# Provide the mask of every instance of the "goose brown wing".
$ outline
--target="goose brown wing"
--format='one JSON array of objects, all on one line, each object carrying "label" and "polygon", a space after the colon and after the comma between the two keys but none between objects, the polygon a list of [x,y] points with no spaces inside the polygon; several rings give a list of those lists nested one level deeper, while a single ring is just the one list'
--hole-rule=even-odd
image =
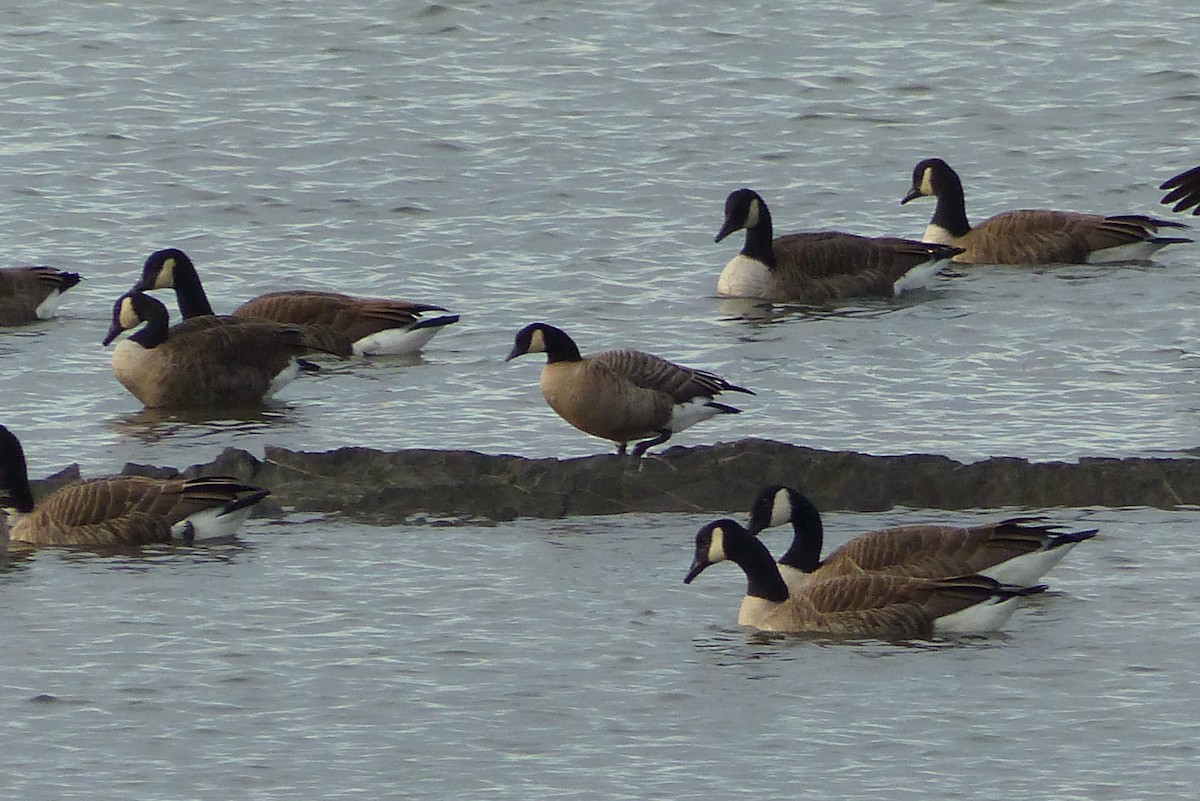
[{"label": "goose brown wing", "polygon": [[969,234],[972,258],[977,262],[1012,263],[1083,263],[1092,252],[1149,240],[1163,227],[1182,228],[1182,224],[1139,215],[1102,216],[1061,211],[1024,209],[1005,212],[983,222]]},{"label": "goose brown wing", "polygon": [[788,613],[799,630],[820,631],[833,634],[890,638],[924,638],[932,635],[936,619],[965,609],[992,597],[1001,585],[980,575],[940,579],[911,578],[881,574],[861,574],[830,579],[809,585],[793,597],[792,612],[785,604],[777,614],[779,624]]},{"label": "goose brown wing", "polygon": [[318,350],[325,350],[327,345],[334,352],[348,352],[348,344],[322,342],[320,331],[300,326],[226,316],[203,316],[190,318],[172,327],[167,337],[168,349],[203,354],[203,359],[221,370],[235,363],[268,367],[276,373],[284,369],[291,358],[307,353],[319,344]]},{"label": "goose brown wing", "polygon": [[444,307],[398,300],[371,298],[359,298],[338,293],[309,291],[268,293],[248,301],[234,311],[234,316],[269,320],[286,323],[328,326],[353,342],[383,330],[408,327],[417,321],[422,313],[432,311],[446,311]]},{"label": "goose brown wing", "polygon": [[1173,177],[1161,184],[1160,189],[1171,190],[1160,202],[1167,205],[1174,204],[1172,211],[1183,212],[1191,208],[1191,215],[1200,215],[1200,165]]},{"label": "goose brown wing", "polygon": [[62,526],[95,525],[136,512],[162,517],[169,526],[205,509],[220,508],[238,502],[242,497],[255,496],[259,498],[266,492],[227,477],[164,480],[135,476],[114,476],[92,479],[67,486],[54,493],[39,505],[38,511]]},{"label": "goose brown wing", "polygon": [[46,266],[29,266],[25,267],[0,269],[0,325],[16,325],[36,321],[38,308],[54,291],[65,291],[80,282],[80,276],[76,273],[70,273]]},{"label": "goose brown wing", "polygon": [[929,525],[896,527],[868,533],[852,539],[829,554],[819,571],[819,576],[834,576],[866,571],[925,577],[954,576],[980,572],[1021,555],[1040,550],[1057,528],[1028,518],[1013,518],[999,523],[967,528]]},{"label": "goose brown wing", "polygon": [[86,523],[67,526],[49,518],[43,510],[38,510],[19,522],[14,529],[14,539],[33,545],[62,545],[104,547],[130,546],[169,541],[171,537],[171,525],[164,517],[144,512],[132,512],[95,523]]},{"label": "goose brown wing", "polygon": [[639,387],[665,393],[671,397],[675,403],[682,403],[701,397],[711,398],[724,391],[734,391],[753,394],[750,390],[737,386],[710,372],[683,366],[644,352],[633,350],[615,350],[596,354],[588,358]]},{"label": "goose brown wing", "polygon": [[949,246],[891,237],[872,238],[839,232],[815,232],[785,235],[774,240],[773,247],[776,263],[773,275],[779,299],[817,303],[847,297],[875,295],[889,297],[893,295],[895,282],[921,264],[938,259],[948,259],[962,251]]}]

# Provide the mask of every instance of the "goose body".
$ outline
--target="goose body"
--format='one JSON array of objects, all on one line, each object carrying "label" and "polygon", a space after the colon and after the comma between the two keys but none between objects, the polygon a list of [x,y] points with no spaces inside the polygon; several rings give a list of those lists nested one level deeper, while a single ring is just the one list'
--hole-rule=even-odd
[{"label": "goose body", "polygon": [[233,478],[219,476],[189,479],[155,479],[137,476],[114,476],[87,480],[62,487],[35,506],[28,479],[26,461],[19,440],[6,428],[0,425],[0,494],[11,513],[11,541],[35,545],[68,545],[98,547],[128,546],[176,540],[187,541],[232,536],[250,514],[253,507],[269,494],[267,490],[244,484]]},{"label": "goose body", "polygon": [[46,265],[0,269],[0,326],[13,326],[26,324],[54,316],[65,292],[81,281],[79,273],[66,272]]},{"label": "goose body", "polygon": [[890,297],[905,291],[926,286],[946,262],[959,252],[958,248],[891,237],[872,238],[834,231],[797,233],[774,237],[771,216],[766,204],[756,192],[743,188],[730,193],[725,204],[725,221],[715,238],[716,243],[738,230],[747,231],[742,251],[727,263],[718,280],[717,293],[724,296],[753,297],[780,302],[823,303],[851,297]]},{"label": "goose body", "polygon": [[932,196],[938,199],[934,214],[923,235],[923,240],[958,246],[964,251],[953,259],[959,263],[994,264],[1104,263],[1146,260],[1166,245],[1192,241],[1186,238],[1158,236],[1161,228],[1187,228],[1179,223],[1141,215],[1101,215],[1049,210],[1029,209],[1002,212],[972,227],[968,221],[962,184],[958,174],[943,160],[935,158],[921,161],[914,168],[911,188],[902,200],[902,205],[920,196]]},{"label": "goose body", "polygon": [[1160,189],[1171,190],[1163,198],[1161,202],[1166,205],[1175,204],[1172,210],[1176,212],[1184,212],[1191,208],[1191,215],[1200,215],[1200,167],[1195,167],[1171,178],[1161,184]]},{"label": "goose body", "polygon": [[836,636],[893,640],[926,639],[940,635],[984,633],[1000,629],[1011,615],[1022,597],[1044,591],[1045,586],[1013,587],[979,575],[927,578],[875,573],[848,574],[810,583],[795,591],[790,591],[767,547],[735,521],[724,519],[707,524],[697,533],[694,560],[684,582],[691,583],[707,566],[727,559],[741,567],[747,578],[747,591],[739,612],[738,624],[764,631],[788,633],[816,633]]},{"label": "goose body", "polygon": [[547,403],[561,417],[580,431],[615,442],[623,455],[629,442],[640,440],[632,452],[639,457],[649,448],[667,441],[671,435],[719,414],[740,413],[739,409],[713,400],[723,391],[754,393],[706,371],[685,367],[639,350],[614,350],[584,357],[566,332],[544,323],[534,323],[519,331],[506,361],[530,353],[545,353],[548,357],[540,378],[540,387]]},{"label": "goose body", "polygon": [[[457,314],[422,318],[423,313],[435,311],[446,311],[444,307],[401,300],[358,297],[339,293],[307,290],[291,290],[270,293],[251,299],[234,310],[233,316],[296,325],[312,326],[323,331],[326,337],[340,341],[338,349],[361,356],[409,354],[417,353],[439,331],[460,319]],[[193,262],[177,247],[153,252],[144,265],[142,275],[132,291],[146,291],[174,288],[183,319],[214,314]]]},{"label": "goose body", "polygon": [[848,541],[822,559],[823,527],[820,513],[807,497],[793,488],[773,484],[761,490],[751,510],[749,531],[755,535],[767,528],[792,523],[793,539],[778,568],[793,592],[807,584],[832,577],[868,572],[927,577],[938,577],[980,574],[1006,584],[1030,586],[1066,556],[1078,543],[1096,536],[1096,530],[1066,531],[1030,518],[1012,518],[1001,522],[970,527],[919,525],[893,527],[865,534]]},{"label": "goose body", "polygon": [[264,321],[218,316],[194,318],[170,327],[164,304],[141,292],[129,292],[114,304],[112,324],[102,344],[108,345],[124,331],[142,326],[113,350],[112,369],[117,380],[147,407],[178,409],[256,407],[300,374],[300,356],[317,345],[310,332],[300,327]]}]

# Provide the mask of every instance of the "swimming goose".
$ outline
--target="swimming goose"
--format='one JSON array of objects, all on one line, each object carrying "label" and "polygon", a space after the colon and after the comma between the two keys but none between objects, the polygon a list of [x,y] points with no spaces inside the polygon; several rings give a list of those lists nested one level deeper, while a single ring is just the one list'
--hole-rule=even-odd
[{"label": "swimming goose", "polygon": [[1160,201],[1166,205],[1175,204],[1172,210],[1176,212],[1182,212],[1191,208],[1191,215],[1200,215],[1200,167],[1195,167],[1171,178],[1160,185],[1159,189],[1172,190]]},{"label": "swimming goose", "polygon": [[791,545],[779,562],[781,573],[793,591],[812,581],[839,575],[872,572],[931,577],[979,573],[1006,584],[1031,586],[1079,543],[1095,536],[1098,530],[1060,531],[1057,526],[1044,524],[1033,518],[1011,518],[1000,522],[970,527],[915,525],[893,527],[861,535],[840,546],[822,560],[823,524],[819,511],[804,494],[787,486],[771,485],[760,491],[752,508],[748,530],[753,534],[790,522],[794,530]]},{"label": "swimming goose", "polygon": [[548,361],[541,371],[540,386],[547,403],[562,418],[581,431],[617,443],[619,454],[624,454],[629,441],[644,440],[634,445],[633,457],[640,457],[648,448],[665,442],[674,434],[715,415],[740,413],[740,409],[712,400],[725,390],[755,394],[712,373],[679,365],[656,356],[635,350],[614,350],[582,357],[576,343],[562,330],[541,322],[526,326],[518,332],[506,361],[531,353],[545,353]]},{"label": "swimming goose", "polygon": [[747,578],[747,592],[739,611],[738,624],[764,631],[790,633],[818,633],[838,636],[892,640],[925,639],[938,635],[980,633],[999,629],[1013,612],[1021,597],[1044,591],[1046,586],[1012,587],[979,575],[942,578],[924,578],[873,573],[844,575],[808,584],[791,593],[767,547],[735,521],[724,519],[708,523],[697,532],[694,560],[684,580],[688,584],[710,564],[729,559],[742,568]]},{"label": "swimming goose", "polygon": [[52,317],[61,301],[63,293],[78,284],[82,277],[77,273],[66,272],[47,266],[29,266],[0,269],[0,326],[16,326]]},{"label": "swimming goose", "polygon": [[926,286],[943,264],[960,251],[956,248],[896,238],[873,238],[833,231],[789,234],[774,239],[770,212],[759,194],[743,187],[731,193],[725,202],[725,221],[715,238],[716,243],[740,229],[746,230],[745,243],[739,254],[729,261],[718,279],[717,294],[728,296],[755,297],[778,302],[823,303],[844,298],[868,296],[891,297],[906,290]]},{"label": "swimming goose", "polygon": [[112,476],[87,480],[61,487],[35,506],[27,472],[25,456],[19,440],[5,426],[0,426],[0,501],[12,515],[11,541],[37,545],[70,545],[100,547],[128,546],[175,540],[186,541],[233,535],[255,507],[270,491],[245,484],[231,477],[217,476],[189,479],[158,479],[136,476]]},{"label": "swimming goose", "polygon": [[1166,245],[1193,241],[1185,238],[1156,236],[1160,228],[1188,228],[1183,224],[1142,215],[1121,215],[1107,216],[1048,210],[1015,210],[998,214],[972,227],[967,219],[962,183],[956,172],[943,159],[933,158],[920,161],[913,170],[912,187],[902,200],[901,205],[921,196],[936,196],[937,203],[933,217],[923,236],[923,240],[959,246],[965,251],[954,258],[954,262],[981,264],[1101,263],[1146,260]]},{"label": "swimming goose", "polygon": [[[339,293],[305,290],[291,290],[264,294],[244,303],[233,311],[233,316],[269,320],[281,323],[316,326],[327,330],[328,334],[346,338],[345,346],[356,355],[391,355],[416,353],[439,331],[460,319],[458,315],[444,315],[420,320],[420,314],[432,311],[447,311],[443,307],[400,300],[356,297]],[[186,319],[214,314],[193,263],[183,251],[175,247],[153,252],[144,264],[142,275],[131,291],[146,291],[174,288],[182,317]]]},{"label": "swimming goose", "polygon": [[143,326],[114,348],[111,367],[117,380],[147,407],[182,409],[209,408],[236,408],[257,406],[300,374],[301,366],[299,356],[316,347],[324,347],[307,328],[265,321],[219,316],[197,317],[170,327],[166,308],[161,302],[141,292],[128,292],[114,303],[111,326],[103,342],[106,347],[124,331]]}]

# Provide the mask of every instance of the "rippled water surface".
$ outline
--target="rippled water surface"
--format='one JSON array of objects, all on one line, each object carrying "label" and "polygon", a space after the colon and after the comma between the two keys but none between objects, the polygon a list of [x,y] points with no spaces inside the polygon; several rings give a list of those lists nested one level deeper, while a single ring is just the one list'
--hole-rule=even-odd
[{"label": "rippled water surface", "polygon": [[[35,477],[77,461],[91,475],[130,461],[181,466],[209,460],[224,448],[449,447],[540,456],[584,455],[609,448],[560,422],[540,400],[535,358],[502,363],[516,329],[537,318],[564,326],[586,351],[628,345],[719,372],[759,393],[737,401],[747,413],[699,425],[674,440],[683,445],[753,436],[878,453],[939,452],[960,459],[1178,453],[1200,445],[1197,245],[1166,249],[1152,265],[975,270],[903,299],[813,312],[746,309],[712,298],[717,274],[738,244],[713,244],[726,193],[745,184],[767,197],[779,231],[827,229],[919,236],[932,204],[899,205],[917,159],[940,154],[961,171],[975,218],[1018,206],[1167,214],[1155,185],[1200,160],[1199,10],[1184,1],[833,4],[515,3],[218,2],[21,4],[0,12],[4,264],[48,263],[85,274],[57,321],[0,332],[1,419],[23,439]],[[685,589],[680,582],[697,519],[672,517],[454,528],[375,529],[300,519],[256,524],[238,545],[116,558],[45,552],[0,573],[0,609],[8,666],[2,699],[10,725],[0,786],[25,799],[129,795],[140,798],[495,796],[673,798],[749,794],[878,799],[936,792],[947,799],[1051,794],[1063,798],[1182,797],[1196,781],[1194,559],[1182,548],[1196,527],[1193,513],[1083,510],[1064,513],[1105,530],[1052,576],[1055,592],[1016,617],[1006,637],[933,648],[756,641],[731,628],[740,583],[730,570]],[[102,339],[114,298],[133,282],[147,253],[171,244],[192,254],[219,312],[261,292],[301,285],[438,302],[464,315],[416,360],[332,366],[291,386],[260,417],[198,423],[146,414],[111,378]],[[883,520],[847,517],[845,533]]]},{"label": "rippled water surface", "polygon": [[[977,217],[1018,205],[1167,214],[1155,184],[1200,159],[1194,138],[1200,88],[1194,64],[1200,15],[1190,4],[1131,3],[1116,9],[1083,1],[1049,10],[1036,3],[851,5],[829,8],[616,2],[593,8],[555,2],[437,5],[218,2],[199,10],[178,4],[31,5],[4,13],[3,159],[6,261],[57,264],[86,274],[58,322],[0,333],[0,379],[7,415],[42,473],[71,461],[102,471],[128,460],[172,464],[205,461],[227,444],[325,449],[344,444],[467,448],[534,455],[581,455],[608,449],[555,419],[536,391],[536,359],[502,364],[515,329],[537,318],[560,324],[587,350],[630,345],[721,372],[760,393],[740,401],[747,414],[706,423],[678,437],[681,445],[753,435],[818,446],[886,453],[933,451],[968,460],[995,454],[1047,459],[1172,452],[1197,446],[1196,247],[1169,248],[1153,266],[979,270],[898,302],[871,302],[820,314],[788,313],[751,322],[710,295],[737,242],[713,243],[726,192],[743,184],[758,188],[774,208],[778,231],[834,227],[866,233],[920,235],[932,204],[898,205],[918,158],[941,154],[961,170]],[[288,388],[263,418],[201,427],[153,419],[111,379],[102,338],[113,299],[132,283],[146,254],[169,244],[192,254],[219,311],[279,287],[312,286],[435,301],[464,315],[416,361],[338,367]]]},{"label": "rippled water surface", "polygon": [[[253,521],[237,544],[109,557],[46,551],[0,571],[0,627],[6,666],[1,697],[7,728],[0,783],[12,798],[444,798],[465,795],[505,798],[707,798],[752,795],[865,799],[937,795],[944,798],[1180,798],[1200,779],[1194,660],[1200,623],[1190,588],[1200,564],[1194,549],[1181,549],[1200,523],[1197,513],[1094,509],[1048,511],[1060,521],[1102,528],[1047,577],[1053,589],[1019,609],[1001,636],[926,644],[838,643],[747,636],[733,623],[744,582],[733,565],[715,566],[689,587],[681,584],[701,516],[669,515],[521,522],[490,527],[366,527],[330,520]],[[998,513],[897,512],[829,516],[830,542],[885,524],[934,520],[966,523],[994,519]]]}]

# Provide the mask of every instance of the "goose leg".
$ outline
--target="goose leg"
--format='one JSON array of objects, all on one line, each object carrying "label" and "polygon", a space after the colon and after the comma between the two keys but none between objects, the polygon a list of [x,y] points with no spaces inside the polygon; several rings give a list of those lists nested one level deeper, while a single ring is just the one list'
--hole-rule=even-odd
[{"label": "goose leg", "polygon": [[671,437],[672,432],[667,429],[659,429],[659,436],[651,439],[641,441],[634,446],[632,455],[636,458],[640,458],[648,448],[664,443]]}]

